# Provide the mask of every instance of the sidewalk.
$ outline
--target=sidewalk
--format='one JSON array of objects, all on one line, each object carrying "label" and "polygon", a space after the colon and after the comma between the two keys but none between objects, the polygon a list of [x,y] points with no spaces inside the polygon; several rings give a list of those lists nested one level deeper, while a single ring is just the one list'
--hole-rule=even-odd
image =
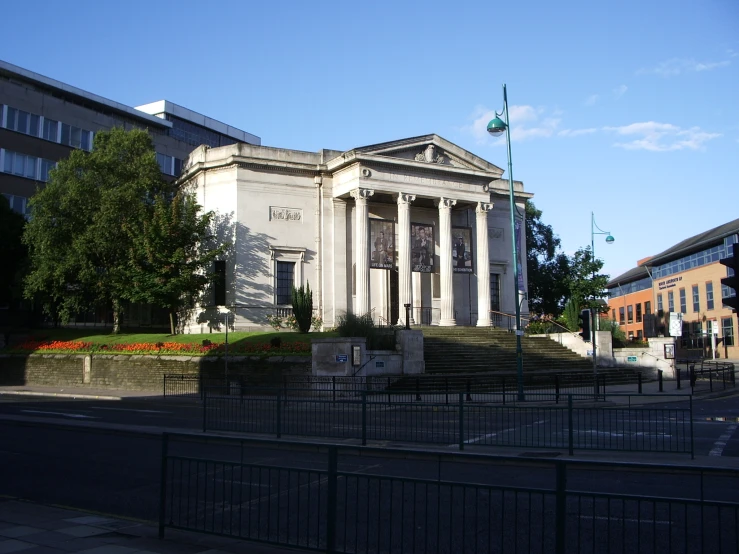
[{"label": "sidewalk", "polygon": [[151,524],[88,513],[80,511],[16,500],[0,498],[0,554],[19,552],[26,554],[54,554],[73,553],[96,554],[165,554],[182,552],[188,554],[217,554],[221,553],[238,554],[294,554],[305,550],[264,545],[254,542],[172,530],[166,530],[165,539],[159,540],[157,527]]}]

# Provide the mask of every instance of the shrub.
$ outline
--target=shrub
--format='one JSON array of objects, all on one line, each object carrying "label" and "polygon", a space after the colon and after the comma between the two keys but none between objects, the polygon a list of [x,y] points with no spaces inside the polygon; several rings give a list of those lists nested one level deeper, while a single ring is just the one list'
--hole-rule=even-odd
[{"label": "shrub", "polygon": [[309,283],[306,283],[306,287],[292,288],[292,304],[293,312],[296,322],[298,328],[301,333],[308,333],[312,325],[313,307],[312,291],[310,290]]},{"label": "shrub", "polygon": [[270,339],[270,345],[274,348],[280,348],[281,344],[281,338],[279,337],[272,337],[274,338]]}]

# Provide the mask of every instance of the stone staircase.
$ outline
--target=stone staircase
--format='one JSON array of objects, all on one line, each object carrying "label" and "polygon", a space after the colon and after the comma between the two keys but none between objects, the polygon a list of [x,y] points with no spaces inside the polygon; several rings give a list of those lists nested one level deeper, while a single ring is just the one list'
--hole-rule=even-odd
[{"label": "stone staircase", "polygon": [[[516,371],[516,335],[504,329],[494,328],[462,327],[423,327],[426,374],[462,372],[466,373],[483,372],[493,372],[512,373]],[[548,338],[522,336],[523,364],[524,372],[560,372],[592,370],[592,361],[578,355],[567,348]]]}]

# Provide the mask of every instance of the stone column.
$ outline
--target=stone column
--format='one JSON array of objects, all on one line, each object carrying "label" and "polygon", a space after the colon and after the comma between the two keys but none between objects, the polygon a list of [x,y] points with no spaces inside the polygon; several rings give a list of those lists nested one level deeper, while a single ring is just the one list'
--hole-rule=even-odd
[{"label": "stone column", "polygon": [[355,200],[355,248],[356,270],[356,291],[355,314],[360,316],[366,314],[369,310],[369,250],[368,246],[369,238],[368,228],[369,224],[368,219],[368,210],[367,199],[373,195],[374,191],[370,189],[357,188],[350,193]]},{"label": "stone column", "polygon": [[417,324],[423,324],[423,316],[421,308],[423,303],[422,288],[422,273],[418,272],[412,272],[412,295],[413,307],[412,316]]},{"label": "stone column", "polygon": [[453,279],[452,256],[451,215],[451,208],[456,204],[456,200],[443,197],[438,200],[439,220],[440,268],[440,293],[441,303],[440,326],[456,326],[456,321],[454,315],[454,302]]},{"label": "stone column", "polygon": [[478,315],[477,326],[482,327],[486,327],[491,325],[490,312],[490,289],[488,220],[487,215],[493,204],[480,202],[476,207],[476,256],[477,278]]},{"label": "stone column", "polygon": [[[405,325],[406,311],[404,304],[412,304],[411,263],[411,247],[410,204],[416,199],[415,195],[399,193],[397,198],[398,210],[398,250],[399,290],[399,317],[397,323],[399,325]],[[409,324],[414,324],[413,311],[411,308]]]}]

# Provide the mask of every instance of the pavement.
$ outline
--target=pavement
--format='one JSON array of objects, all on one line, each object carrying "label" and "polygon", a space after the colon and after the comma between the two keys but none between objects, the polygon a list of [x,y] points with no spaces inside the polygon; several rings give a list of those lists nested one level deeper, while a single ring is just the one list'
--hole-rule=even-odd
[{"label": "pavement", "polygon": [[80,553],[89,554],[165,554],[181,552],[187,554],[243,554],[285,554],[299,552],[293,548],[278,547],[240,540],[172,530],[168,529],[163,540],[158,539],[158,529],[148,523],[55,506],[44,505],[8,498],[0,498],[0,554],[19,552],[26,554]]}]

